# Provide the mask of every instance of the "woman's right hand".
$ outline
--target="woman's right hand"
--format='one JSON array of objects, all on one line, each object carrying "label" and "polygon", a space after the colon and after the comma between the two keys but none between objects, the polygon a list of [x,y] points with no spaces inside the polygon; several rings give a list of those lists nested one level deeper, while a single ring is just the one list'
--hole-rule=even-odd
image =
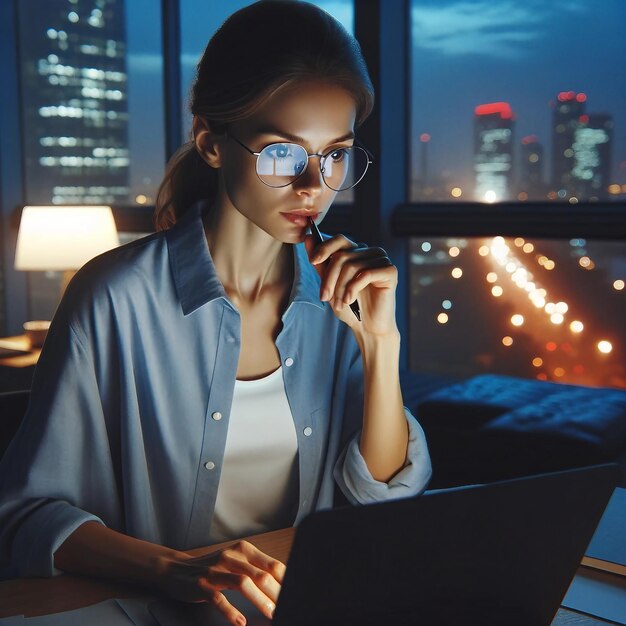
[{"label": "woman's right hand", "polygon": [[272,618],[286,568],[284,564],[264,553],[247,541],[242,540],[222,550],[197,557],[187,555],[172,559],[164,559],[161,563],[157,586],[169,596],[187,602],[210,602],[235,626],[242,626],[246,624],[246,620],[239,610],[230,603],[221,590],[232,589],[239,591],[247,598],[268,618]]}]

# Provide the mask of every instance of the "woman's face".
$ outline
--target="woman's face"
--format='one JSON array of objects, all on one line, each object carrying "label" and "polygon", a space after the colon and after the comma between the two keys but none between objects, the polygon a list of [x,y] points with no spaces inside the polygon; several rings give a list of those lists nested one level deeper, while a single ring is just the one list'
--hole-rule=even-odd
[{"label": "woman's face", "polygon": [[[325,154],[333,148],[346,147],[353,144],[356,106],[352,96],[342,87],[317,81],[306,81],[277,93],[254,115],[229,127],[230,134],[256,153],[269,144],[284,142],[299,143],[309,153]],[[324,184],[321,173],[319,157],[310,157],[305,172],[290,185],[278,188],[269,187],[260,180],[256,173],[256,157],[227,135],[221,144],[222,195],[244,216],[275,239],[285,243],[296,243],[303,240],[308,227],[308,219],[296,217],[291,211],[309,212],[318,224],[323,219],[337,193]]]}]

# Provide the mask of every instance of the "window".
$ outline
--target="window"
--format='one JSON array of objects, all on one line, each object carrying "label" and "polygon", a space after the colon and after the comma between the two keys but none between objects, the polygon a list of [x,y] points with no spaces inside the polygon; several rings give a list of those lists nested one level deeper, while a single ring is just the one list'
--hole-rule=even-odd
[{"label": "window", "polygon": [[584,385],[626,387],[626,329],[622,321],[626,315],[624,245],[620,242],[589,241],[579,238],[566,241],[490,237],[486,238],[415,238],[411,240],[410,300],[411,369],[464,377],[489,372]]},{"label": "window", "polygon": [[[31,204],[81,204],[140,205],[153,203],[164,166],[164,126],[161,36],[161,16],[150,0],[22,0],[18,4],[25,172],[25,202]],[[30,276],[30,314],[32,318],[50,319],[58,301],[60,274],[33,272]]]},{"label": "window", "polygon": [[626,198],[626,78],[617,68],[626,56],[626,43],[619,26],[626,16],[623,0],[532,1],[480,0],[470,3],[457,0],[411,0],[412,45],[411,50],[412,175],[410,193],[411,201],[467,201],[496,202],[500,200],[606,201]]},{"label": "window", "polygon": [[[626,199],[626,77],[615,70],[617,60],[626,58],[626,45],[618,26],[626,15],[623,1],[611,0],[602,3],[558,1],[550,2],[411,0],[411,158],[410,201],[437,206],[438,202],[459,203],[459,210],[471,212],[473,203],[542,203],[546,213],[553,202],[585,205],[589,210]],[[414,238],[410,241],[411,368],[460,376],[494,372],[568,383],[626,387],[624,318],[626,314],[626,255],[623,242],[587,240],[582,232],[577,238],[557,240],[507,237],[450,239]]]}]

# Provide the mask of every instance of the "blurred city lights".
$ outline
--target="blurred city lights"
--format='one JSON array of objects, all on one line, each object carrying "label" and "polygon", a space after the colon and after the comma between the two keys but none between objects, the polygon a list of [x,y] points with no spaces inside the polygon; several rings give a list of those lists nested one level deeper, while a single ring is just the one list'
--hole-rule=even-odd
[{"label": "blurred city lights", "polygon": [[459,187],[454,187],[450,192],[452,196],[456,198],[461,197],[462,193],[462,189]]},{"label": "blurred city lights", "polygon": [[437,317],[437,321],[441,324],[443,324],[447,323],[449,318],[447,313],[439,313]]},{"label": "blurred city lights", "polygon": [[451,246],[448,252],[451,257],[457,257],[460,253],[460,249],[456,246]]},{"label": "blurred city lights", "polygon": [[581,333],[584,328],[584,324],[580,321],[579,320],[575,320],[570,323],[570,328],[572,332],[577,333]]},{"label": "blurred city lights", "polygon": [[451,273],[452,277],[456,279],[460,278],[463,274],[463,272],[461,268],[460,267],[456,267],[452,269]]},{"label": "blurred city lights", "polygon": [[520,326],[524,324],[524,316],[520,314],[516,314],[511,317],[511,321],[512,325],[516,326]]},{"label": "blurred city lights", "polygon": [[503,289],[501,286],[495,285],[497,286],[492,287],[491,292],[493,296],[498,297],[502,296],[503,294]]},{"label": "blurred city lights", "polygon": [[543,364],[543,359],[539,357],[535,357],[532,361],[532,365],[535,367],[541,367]]},{"label": "blurred city lights", "polygon": [[513,338],[509,336],[506,336],[502,338],[502,344],[507,347],[511,346],[513,343]]},{"label": "blurred city lights", "polygon": [[611,352],[613,348],[612,343],[606,340],[602,340],[597,343],[597,349],[602,353],[607,354]]},{"label": "blurred city lights", "polygon": [[625,282],[623,280],[619,279],[613,282],[613,287],[614,289],[619,291],[623,290],[625,286]]}]

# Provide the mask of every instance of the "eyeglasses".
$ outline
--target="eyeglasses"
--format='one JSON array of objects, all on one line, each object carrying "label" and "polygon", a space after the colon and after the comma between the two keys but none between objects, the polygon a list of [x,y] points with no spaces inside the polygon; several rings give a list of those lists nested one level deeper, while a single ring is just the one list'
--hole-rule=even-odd
[{"label": "eyeglasses", "polygon": [[305,171],[310,157],[320,157],[320,169],[324,183],[331,189],[338,192],[347,190],[358,184],[363,178],[369,166],[372,162],[370,153],[363,147],[355,145],[348,147],[334,148],[323,154],[315,153],[309,154],[301,145],[293,143],[273,143],[264,147],[260,152],[255,152],[229,133],[228,136],[251,154],[257,157],[256,172],[260,180],[269,187],[278,188],[285,187],[295,182]]}]

